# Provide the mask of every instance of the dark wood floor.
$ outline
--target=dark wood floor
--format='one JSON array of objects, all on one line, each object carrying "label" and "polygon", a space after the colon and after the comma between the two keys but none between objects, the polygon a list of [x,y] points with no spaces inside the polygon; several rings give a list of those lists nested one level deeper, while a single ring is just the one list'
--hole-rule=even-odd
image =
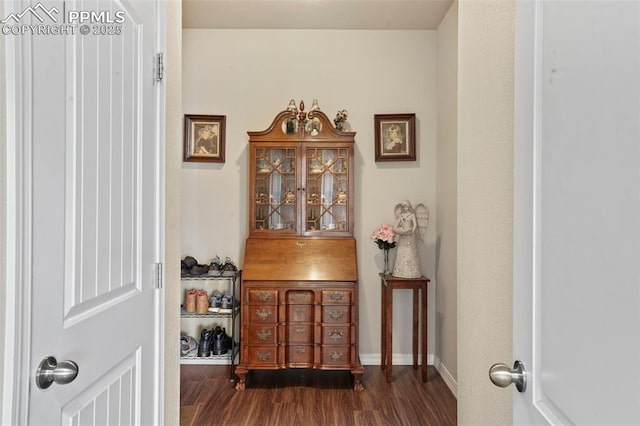
[{"label": "dark wood floor", "polygon": [[181,369],[181,426],[228,425],[302,425],[306,426],[349,425],[434,425],[441,426],[456,425],[456,400],[434,367],[429,367],[428,382],[424,384],[420,379],[420,372],[409,366],[393,366],[393,383],[387,384],[380,366],[366,366],[363,379],[364,391],[355,393],[352,389],[352,378],[349,372],[304,370],[252,371],[247,378],[247,388],[243,391],[236,391],[229,380],[228,367],[183,365]]}]

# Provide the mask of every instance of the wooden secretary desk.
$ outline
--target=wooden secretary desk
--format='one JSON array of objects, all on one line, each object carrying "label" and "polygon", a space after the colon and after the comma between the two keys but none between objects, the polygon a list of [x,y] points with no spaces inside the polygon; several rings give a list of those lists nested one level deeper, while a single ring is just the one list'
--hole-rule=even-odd
[{"label": "wooden secretary desk", "polygon": [[338,132],[324,113],[318,110],[305,112],[303,102],[298,109],[292,101],[288,109],[279,113],[267,130],[249,133],[249,224],[250,234],[246,242],[243,266],[241,298],[241,357],[235,371],[239,379],[235,389],[244,390],[249,370],[304,368],[324,370],[350,370],[354,378],[354,390],[362,390],[361,378],[363,373],[358,350],[358,300],[356,244],[353,234],[353,208],[354,132]]}]

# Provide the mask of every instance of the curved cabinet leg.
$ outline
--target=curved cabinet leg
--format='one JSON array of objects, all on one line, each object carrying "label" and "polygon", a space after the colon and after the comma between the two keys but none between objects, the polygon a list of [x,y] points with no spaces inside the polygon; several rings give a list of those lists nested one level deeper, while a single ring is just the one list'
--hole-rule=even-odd
[{"label": "curved cabinet leg", "polygon": [[363,391],[364,389],[362,382],[362,377],[364,373],[364,368],[360,365],[358,365],[358,366],[352,369],[351,372],[354,379],[354,391]]},{"label": "curved cabinet leg", "polygon": [[235,386],[236,391],[245,390],[245,386],[247,370],[246,368],[237,365],[235,373],[238,376],[238,380]]},{"label": "curved cabinet leg", "polygon": [[364,389],[363,385],[360,378],[354,375],[354,391],[363,391]]}]

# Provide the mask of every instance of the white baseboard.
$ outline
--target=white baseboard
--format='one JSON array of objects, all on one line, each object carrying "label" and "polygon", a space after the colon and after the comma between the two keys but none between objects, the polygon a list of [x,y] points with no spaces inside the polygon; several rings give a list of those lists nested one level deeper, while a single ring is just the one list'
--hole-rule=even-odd
[{"label": "white baseboard", "polygon": [[[427,359],[427,364],[432,365],[437,369],[446,384],[453,394],[457,399],[457,383],[444,364],[432,354],[428,354]],[[413,358],[412,354],[402,354],[394,353],[392,356],[392,365],[413,365]],[[372,354],[360,354],[360,360],[363,365],[381,365],[381,353],[374,353]],[[422,358],[419,354],[418,359],[418,364],[422,363]]]},{"label": "white baseboard", "polygon": [[[403,354],[394,353],[392,356],[392,365],[413,365],[413,358],[412,354]],[[381,357],[380,353],[375,353],[373,354],[360,354],[360,360],[363,365],[381,365]],[[427,359],[427,365],[434,365],[434,354],[428,354]],[[418,357],[418,364],[421,364],[422,360],[421,354]]]},{"label": "white baseboard", "polygon": [[440,360],[436,357],[434,365],[449,388],[456,399],[457,399],[457,383],[444,364],[442,364]]}]

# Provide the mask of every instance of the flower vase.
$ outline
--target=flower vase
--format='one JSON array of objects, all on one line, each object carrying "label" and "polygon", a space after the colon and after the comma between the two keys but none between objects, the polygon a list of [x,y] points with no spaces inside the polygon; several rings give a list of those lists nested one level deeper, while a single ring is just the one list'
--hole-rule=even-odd
[{"label": "flower vase", "polygon": [[389,251],[388,249],[384,249],[384,274],[387,275],[391,273],[390,267],[389,264]]}]

